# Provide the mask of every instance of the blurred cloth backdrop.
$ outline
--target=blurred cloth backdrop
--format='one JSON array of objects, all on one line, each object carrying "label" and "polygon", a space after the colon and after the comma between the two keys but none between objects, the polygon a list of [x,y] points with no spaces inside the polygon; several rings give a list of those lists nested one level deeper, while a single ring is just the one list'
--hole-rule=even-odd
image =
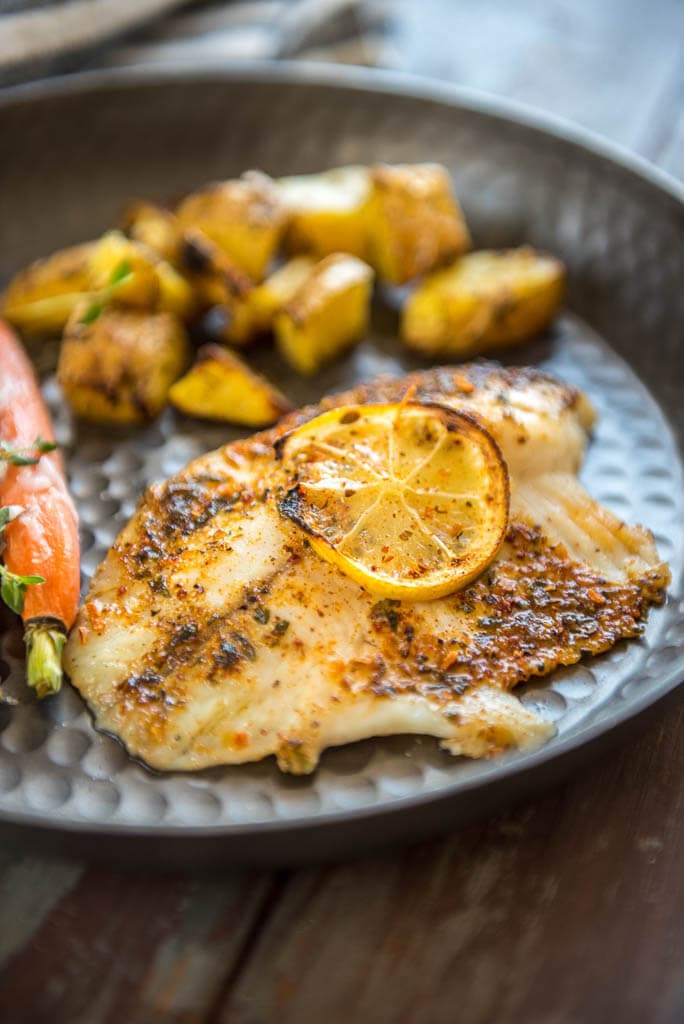
[{"label": "blurred cloth backdrop", "polygon": [[183,3],[179,0],[0,0],[0,83],[23,81],[59,72],[140,63],[210,62],[262,58],[286,58],[381,66],[417,73],[511,97],[576,121],[633,149],[675,174],[684,174],[684,63],[682,59],[684,4],[681,0],[487,0],[201,0]]}]

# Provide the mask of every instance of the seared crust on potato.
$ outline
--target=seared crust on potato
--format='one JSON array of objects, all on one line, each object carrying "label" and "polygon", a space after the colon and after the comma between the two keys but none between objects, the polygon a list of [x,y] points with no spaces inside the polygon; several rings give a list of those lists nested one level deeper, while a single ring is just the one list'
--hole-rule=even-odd
[{"label": "seared crust on potato", "polygon": [[189,347],[184,328],[178,318],[167,312],[153,313],[109,307],[90,322],[84,322],[89,307],[85,304],[75,310],[65,332],[58,367],[58,379],[68,401],[77,416],[101,424],[132,424],[144,422],[157,416],[165,405],[169,388],[186,367],[189,355]]},{"label": "seared crust on potato", "polygon": [[143,202],[135,202],[127,206],[122,217],[122,227],[127,236],[133,240],[143,244],[155,252],[162,258],[175,265],[178,260],[180,241],[180,228],[176,217],[172,211],[151,203]]},{"label": "seared crust on potato", "polygon": [[382,165],[367,167],[355,165],[333,169],[324,173],[280,179],[278,183],[290,216],[286,237],[288,251],[323,255],[339,252],[351,253],[371,264],[380,278],[392,284],[402,284],[451,260],[469,248],[470,238],[460,207],[454,197],[450,175],[445,168],[438,164]]},{"label": "seared crust on potato", "polygon": [[509,250],[474,252],[463,257],[451,266],[426,277],[406,303],[402,313],[401,336],[409,347],[426,355],[465,359],[497,347],[518,344],[533,336],[548,324],[558,309],[564,290],[564,267],[559,260],[528,247]]},{"label": "seared crust on potato", "polygon": [[417,164],[413,165],[381,165],[371,168],[371,191],[366,213],[369,242],[369,260],[380,278],[392,284],[402,284],[451,261],[470,247],[470,236],[460,208],[453,194],[450,174],[439,164]]},{"label": "seared crust on potato", "polygon": [[26,334],[57,334],[63,329],[76,307],[85,301],[110,300],[129,307],[172,312],[183,317],[189,317],[194,310],[195,300],[189,284],[173,266],[148,247],[114,230],[91,242],[61,250],[21,271],[10,283],[3,296],[0,313]]},{"label": "seared crust on potato", "polygon": [[197,229],[210,238],[232,260],[255,281],[261,280],[281,240],[285,227],[287,214],[274,183],[269,177],[258,172],[248,172],[239,179],[215,183],[193,193],[183,200],[175,211],[182,230]]},{"label": "seared crust on potato", "polygon": [[0,306],[0,314],[26,334],[43,334],[56,333],[61,330],[84,293],[89,292],[91,287],[89,269],[90,261],[96,242],[89,242],[61,250],[45,258],[35,261],[16,275],[5,289]]},{"label": "seared crust on potato", "polygon": [[254,289],[254,283],[250,276],[207,235],[199,229],[189,229],[183,232],[181,254],[181,265],[194,291],[198,308],[205,310],[212,308],[220,311],[220,327],[214,331],[221,340],[231,344],[243,345],[251,340],[255,333],[255,324],[249,299]]},{"label": "seared crust on potato", "polygon": [[191,286],[172,264],[159,256],[157,252],[145,244],[132,240],[119,231],[109,231],[96,243],[90,262],[91,284],[95,291],[107,292],[118,271],[123,269],[127,272],[123,280],[119,280],[109,297],[118,304],[154,311],[170,312],[183,318],[189,318],[195,310],[196,302]]},{"label": "seared crust on potato", "polygon": [[186,374],[172,386],[169,392],[169,400],[180,411],[191,416],[232,423],[241,426],[258,428],[271,425],[292,408],[290,402],[261,375],[252,370],[233,353],[216,345],[206,345],[199,348],[196,363]]}]

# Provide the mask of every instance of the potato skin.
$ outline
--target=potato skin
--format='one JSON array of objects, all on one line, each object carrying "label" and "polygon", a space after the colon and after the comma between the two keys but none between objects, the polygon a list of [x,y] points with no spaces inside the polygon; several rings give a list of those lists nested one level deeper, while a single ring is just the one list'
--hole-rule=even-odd
[{"label": "potato skin", "polygon": [[371,168],[371,191],[366,213],[369,242],[369,261],[381,279],[396,285],[405,283],[451,261],[470,247],[470,236],[460,208],[453,195],[450,175],[443,166],[435,164],[379,165]]},{"label": "potato skin", "polygon": [[58,380],[75,414],[83,419],[102,424],[137,424],[155,418],[165,405],[169,388],[186,367],[189,356],[189,342],[179,319],[167,312],[153,313],[108,307],[91,323],[82,322],[88,306],[82,305],[75,310],[65,332],[58,367]]},{"label": "potato skin", "polygon": [[405,304],[401,320],[401,337],[409,347],[427,356],[444,356],[462,359],[486,352],[493,348],[520,344],[539,332],[552,320],[562,300],[565,275],[563,264],[558,259],[526,247],[511,250],[475,252],[464,256],[451,266],[426,277]]},{"label": "potato skin", "polygon": [[175,212],[182,230],[194,229],[201,232],[210,239],[254,281],[261,281],[281,239],[286,226],[287,214],[274,182],[266,175],[256,172],[248,172],[238,180],[225,181],[209,185],[191,194],[182,201]]},{"label": "potato skin", "polygon": [[130,279],[116,286],[110,297],[116,304],[155,311],[163,311],[173,313],[188,320],[195,310],[196,300],[190,284],[174,266],[146,244],[129,238],[119,231],[113,230],[102,236],[95,245],[90,261],[91,286],[97,290],[106,289],[116,270],[124,264],[130,269]]},{"label": "potato skin", "polygon": [[0,305],[0,313],[11,323],[27,334],[43,334],[58,333],[64,327],[74,307],[90,289],[90,262],[96,243],[90,242],[61,250],[45,258],[36,261],[21,271],[11,280],[4,293]]},{"label": "potato skin", "polygon": [[127,276],[115,287],[112,296],[118,304],[143,309],[156,309],[160,296],[159,280],[155,271],[156,255],[139,244],[130,240],[119,231],[113,230],[104,234],[95,244],[89,262],[90,287],[94,291],[105,292],[118,270],[123,267],[128,271]]},{"label": "potato skin", "polygon": [[170,388],[169,399],[178,410],[190,416],[227,422],[246,427],[259,428],[271,425],[292,408],[288,400],[261,375],[255,372],[234,354],[216,345],[211,344],[200,347],[195,365]]},{"label": "potato skin", "polygon": [[[63,329],[76,307],[86,301],[114,301],[120,305],[152,310],[170,311],[184,317],[192,316],[195,300],[189,284],[173,266],[144,244],[128,238],[119,231],[113,230],[94,241],[62,250],[32,264],[15,276],[4,293],[0,313],[26,334],[57,334]],[[124,266],[128,272],[111,288],[113,276]]]},{"label": "potato skin", "polygon": [[257,332],[257,326],[250,302],[254,289],[254,283],[247,273],[209,237],[198,229],[188,229],[183,232],[180,260],[182,268],[195,296],[196,308],[205,312],[210,309],[217,309],[222,315],[222,327],[212,332],[223,342],[241,346],[250,342]]},{"label": "potato skin", "polygon": [[142,244],[173,265],[177,265],[180,243],[180,229],[177,219],[172,211],[151,203],[143,202],[135,202],[126,207],[121,220],[122,228],[127,236],[134,241]]},{"label": "potato skin", "polygon": [[286,236],[286,247],[290,253],[309,253],[319,256],[340,252],[349,253],[368,262],[382,279],[391,284],[402,284],[447,263],[470,247],[470,237],[461,210],[453,195],[451,179],[447,170],[438,164],[382,165],[369,167],[353,166],[336,168],[321,174],[280,179],[279,184],[290,215]]},{"label": "potato skin", "polygon": [[353,256],[339,253],[326,257],[315,265],[292,297],[275,316],[274,325],[276,343],[282,355],[296,371],[304,375],[312,374],[360,341],[367,330],[374,272],[367,264]]}]

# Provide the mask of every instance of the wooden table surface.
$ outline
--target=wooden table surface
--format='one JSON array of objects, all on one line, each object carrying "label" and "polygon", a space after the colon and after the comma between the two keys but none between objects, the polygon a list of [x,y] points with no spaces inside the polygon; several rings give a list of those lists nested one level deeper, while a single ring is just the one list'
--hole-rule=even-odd
[{"label": "wooden table surface", "polygon": [[[684,709],[680,704],[658,713],[646,731],[543,797],[442,839],[351,864],[275,872],[234,872],[218,877],[135,873],[0,852],[0,1020],[18,1024],[299,1024],[581,1024],[614,1020],[624,1024],[673,1024],[684,1020]],[[684,175],[681,39],[682,7],[678,0],[550,2],[488,0],[467,4],[423,0],[395,4],[395,27],[387,48],[395,64],[518,98],[575,119],[629,146],[680,177]]]}]

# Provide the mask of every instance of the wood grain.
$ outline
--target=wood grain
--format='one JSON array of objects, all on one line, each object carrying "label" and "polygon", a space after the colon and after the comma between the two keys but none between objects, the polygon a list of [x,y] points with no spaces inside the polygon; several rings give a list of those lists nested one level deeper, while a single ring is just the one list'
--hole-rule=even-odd
[{"label": "wood grain", "polygon": [[684,707],[663,717],[636,745],[629,745],[549,796],[442,841],[379,860],[297,873],[266,927],[251,959],[216,1019],[222,1024],[300,1024],[304,1022],[391,1024],[585,1024],[616,1019],[622,1023],[684,1021],[684,975],[680,963],[684,940],[684,890],[680,881],[684,854]]},{"label": "wood grain", "polygon": [[[237,873],[224,881],[198,880],[187,877],[132,876],[101,869],[82,869],[78,880],[41,913],[35,906],[30,884],[23,884],[16,892],[12,920],[22,922],[35,916],[36,925],[19,950],[6,958],[0,971],[0,1020],[21,1024],[192,1024],[203,1019],[238,957],[253,924],[267,900],[273,884],[269,877]],[[56,883],[65,866],[44,862],[45,880]],[[15,935],[14,922],[5,920],[0,932]]]}]

